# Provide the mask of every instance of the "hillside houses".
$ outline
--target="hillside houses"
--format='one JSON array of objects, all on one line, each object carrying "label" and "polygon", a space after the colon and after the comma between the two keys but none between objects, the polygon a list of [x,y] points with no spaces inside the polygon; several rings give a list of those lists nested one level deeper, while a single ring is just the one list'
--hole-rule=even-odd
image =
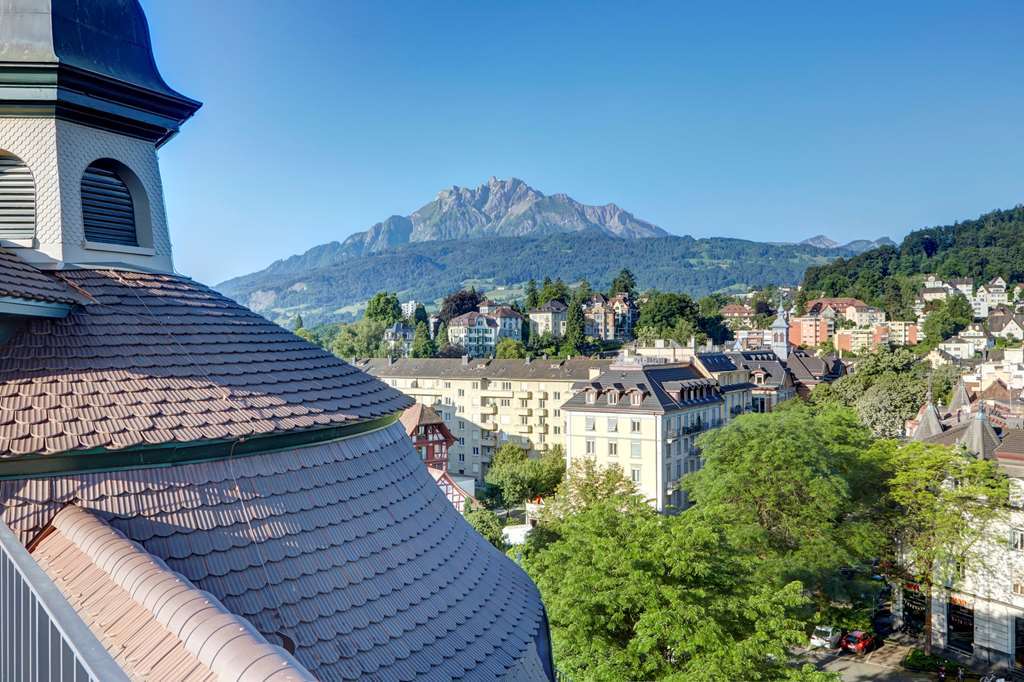
[{"label": "hillside houses", "polygon": [[489,357],[494,355],[498,341],[504,337],[517,341],[522,341],[522,316],[512,308],[485,301],[479,305],[479,310],[466,313],[450,320],[448,324],[448,343],[462,347],[471,357]]}]

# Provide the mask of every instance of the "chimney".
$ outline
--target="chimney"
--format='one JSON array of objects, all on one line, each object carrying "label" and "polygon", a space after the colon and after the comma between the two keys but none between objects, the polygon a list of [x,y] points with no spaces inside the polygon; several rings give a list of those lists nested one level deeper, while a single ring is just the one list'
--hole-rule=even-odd
[{"label": "chimney", "polygon": [[588,380],[594,380],[598,378],[601,373],[601,369],[598,367],[589,367],[588,370]]},{"label": "chimney", "polygon": [[463,355],[461,358],[461,364],[465,366],[468,366],[470,358],[470,356],[468,355]]}]

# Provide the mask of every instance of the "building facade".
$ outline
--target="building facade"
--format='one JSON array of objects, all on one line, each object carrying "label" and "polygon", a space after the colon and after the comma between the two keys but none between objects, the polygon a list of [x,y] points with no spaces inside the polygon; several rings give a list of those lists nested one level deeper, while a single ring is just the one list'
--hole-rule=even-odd
[{"label": "building facade", "polygon": [[642,496],[659,511],[682,509],[689,505],[685,494],[678,485],[686,475],[700,469],[702,461],[694,440],[703,432],[722,425],[732,417],[726,408],[719,383],[691,363],[652,363],[640,356],[612,365],[595,379],[580,383],[571,397],[562,407],[566,425],[565,444],[567,464],[586,457],[603,466],[618,466],[637,486]]},{"label": "building facade", "polygon": [[552,300],[529,311],[531,337],[538,337],[545,334],[549,334],[554,338],[558,339],[564,336],[567,319],[567,306],[559,300]]},{"label": "building facade", "polygon": [[569,399],[574,385],[596,377],[611,365],[611,361],[576,358],[565,360],[532,359],[528,360],[450,358],[388,360],[376,359],[359,362],[357,366],[424,404],[433,407],[441,416],[456,440],[449,450],[449,472],[471,476],[482,482],[496,449],[508,441],[526,449],[531,456],[536,456],[556,445],[564,447],[564,418],[560,405]]}]

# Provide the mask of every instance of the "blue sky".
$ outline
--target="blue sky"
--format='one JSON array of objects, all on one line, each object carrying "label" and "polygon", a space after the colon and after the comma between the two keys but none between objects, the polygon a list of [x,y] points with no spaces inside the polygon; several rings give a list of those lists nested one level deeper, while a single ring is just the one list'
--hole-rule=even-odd
[{"label": "blue sky", "polygon": [[160,153],[178,270],[211,283],[263,267],[274,260],[359,231],[393,214],[408,214],[452,184],[477,186],[490,176],[519,177],[545,193],[564,192],[585,203],[613,202],[673,233],[793,242],[822,232],[838,240],[901,236],[911,229],[963,219],[1024,201],[1024,57],[1024,3],[1014,0],[980,2],[735,3],[621,2],[378,2],[251,0],[144,0],[161,71],[170,84],[206,105]]}]

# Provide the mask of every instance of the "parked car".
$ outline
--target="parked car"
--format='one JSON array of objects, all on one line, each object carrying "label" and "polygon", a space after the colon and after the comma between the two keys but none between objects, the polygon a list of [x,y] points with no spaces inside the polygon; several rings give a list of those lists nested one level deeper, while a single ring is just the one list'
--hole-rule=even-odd
[{"label": "parked car", "polygon": [[838,628],[829,626],[819,625],[813,630],[810,640],[810,646],[813,648],[836,648],[839,644],[842,633]]},{"label": "parked car", "polygon": [[841,639],[841,647],[843,650],[858,654],[864,654],[877,647],[878,643],[877,637],[871,632],[857,630],[850,633]]}]

